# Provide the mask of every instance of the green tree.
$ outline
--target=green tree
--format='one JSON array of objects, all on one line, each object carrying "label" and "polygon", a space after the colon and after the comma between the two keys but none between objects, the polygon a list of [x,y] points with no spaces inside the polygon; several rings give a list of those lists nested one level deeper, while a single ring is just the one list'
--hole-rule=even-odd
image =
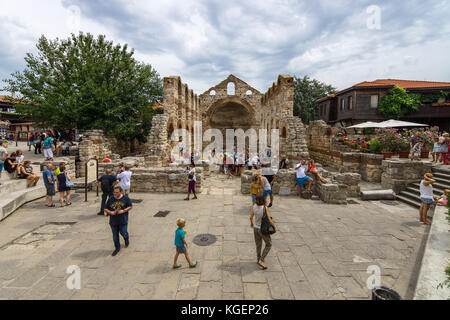
[{"label": "green tree", "polygon": [[337,90],[330,85],[325,84],[319,81],[314,79],[310,79],[307,75],[302,78],[294,77],[294,116],[300,117],[305,124],[318,119],[318,111],[317,104],[316,100],[333,93]]},{"label": "green tree", "polygon": [[420,99],[420,95],[416,94],[408,94],[405,89],[395,85],[392,89],[390,89],[387,95],[381,98],[379,106],[377,109],[377,113],[382,115],[388,118],[398,119],[407,114],[418,111],[419,106],[421,103]]},{"label": "green tree", "polygon": [[108,134],[112,134],[120,140],[145,142],[151,126],[151,118],[154,112],[151,107],[156,102],[161,100],[163,90],[162,81],[159,75],[150,65],[139,62],[133,58],[134,50],[128,50],[128,46],[115,45],[102,35],[95,38],[90,34],[84,34],[80,32],[79,35],[72,34],[68,39],[51,41],[42,35],[37,44],[38,54],[27,53],[25,58],[26,66],[25,71],[13,73],[10,79],[3,80],[7,83],[6,90],[18,93],[22,103],[14,105],[18,111],[31,117],[45,126],[60,129],[69,129],[78,128],[79,130],[102,129]]}]

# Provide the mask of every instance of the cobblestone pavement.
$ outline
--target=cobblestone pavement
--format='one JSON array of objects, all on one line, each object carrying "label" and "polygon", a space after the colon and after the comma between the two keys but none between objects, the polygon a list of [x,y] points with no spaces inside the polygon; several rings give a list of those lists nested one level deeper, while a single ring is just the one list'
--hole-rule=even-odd
[{"label": "cobblestone pavement", "polygon": [[[47,209],[42,199],[26,205],[0,223],[0,299],[370,299],[370,291],[366,286],[368,266],[375,265],[381,269],[381,283],[394,288],[405,298],[411,298],[421,254],[421,245],[428,229],[417,221],[417,211],[405,205],[392,206],[376,202],[363,202],[355,199],[358,203],[345,206],[323,204],[319,201],[301,200],[294,197],[276,197],[271,213],[280,230],[273,237],[273,247],[266,260],[269,269],[262,272],[257,265],[253,232],[249,225],[250,197],[239,193],[239,179],[228,180],[221,176],[213,176],[206,181],[204,190],[197,201],[183,201],[184,194],[133,194],[131,198],[143,200],[131,211],[129,228],[131,243],[130,248],[123,248],[116,257],[112,257],[113,243],[107,217],[97,216],[99,201],[93,192],[89,194],[89,203],[83,203],[84,195],[75,195],[72,207]],[[185,217],[190,256],[199,262],[197,269],[189,269],[184,258],[180,257],[182,269],[172,270],[174,251],[173,238],[176,227],[175,220],[179,217]],[[81,268],[81,290],[67,290],[67,268],[73,264]],[[207,232],[217,236],[217,242],[209,246],[200,247],[192,243],[193,236]],[[165,218],[152,217],[160,210],[170,210]]]}]

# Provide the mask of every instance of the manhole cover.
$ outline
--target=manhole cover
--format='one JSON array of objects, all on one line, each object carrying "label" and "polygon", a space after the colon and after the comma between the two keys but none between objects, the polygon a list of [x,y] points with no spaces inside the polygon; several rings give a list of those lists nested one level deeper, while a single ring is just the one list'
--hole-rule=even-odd
[{"label": "manhole cover", "polygon": [[211,234],[199,234],[201,235],[197,235],[193,240],[194,243],[199,246],[208,246],[216,242],[217,239],[216,236],[215,236]]},{"label": "manhole cover", "polygon": [[350,204],[359,204],[359,203],[353,200],[347,200],[347,203]]},{"label": "manhole cover", "polygon": [[157,212],[154,216],[155,217],[165,217],[171,212],[169,211],[161,211]]},{"label": "manhole cover", "polygon": [[133,202],[131,203],[140,203],[144,201],[141,199],[129,199]]},{"label": "manhole cover", "polygon": [[395,206],[396,206],[400,204],[396,201],[382,200],[380,202],[386,205]]}]

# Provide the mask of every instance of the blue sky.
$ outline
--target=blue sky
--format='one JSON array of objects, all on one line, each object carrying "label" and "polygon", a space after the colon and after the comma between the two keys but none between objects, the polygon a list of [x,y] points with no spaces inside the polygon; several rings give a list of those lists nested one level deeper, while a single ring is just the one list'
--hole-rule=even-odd
[{"label": "blue sky", "polygon": [[95,35],[104,34],[111,40],[122,44],[127,43],[136,50],[136,58],[150,64],[163,76],[178,75],[199,95],[232,73],[264,93],[279,74],[307,75],[341,89],[361,81],[383,78],[394,78],[415,80],[450,81],[450,1],[444,0],[420,1],[416,0],[364,1],[336,0],[302,1],[285,0],[265,1],[199,1],[180,0],[176,1],[120,0],[99,1],[91,0],[0,0],[0,80],[8,77],[10,73],[23,69],[25,52],[36,52],[35,43],[41,34],[49,38],[67,38],[71,32],[85,31]]}]

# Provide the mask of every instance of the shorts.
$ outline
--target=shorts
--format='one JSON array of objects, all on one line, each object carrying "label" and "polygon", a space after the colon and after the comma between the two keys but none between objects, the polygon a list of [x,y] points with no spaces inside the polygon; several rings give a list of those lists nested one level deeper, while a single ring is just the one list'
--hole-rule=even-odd
[{"label": "shorts", "polygon": [[181,254],[186,254],[187,251],[185,246],[179,247],[177,245],[176,250],[177,252]]},{"label": "shorts", "polygon": [[272,183],[273,179],[274,179],[274,175],[266,175],[263,177],[266,177],[269,183]]},{"label": "shorts", "polygon": [[305,178],[297,178],[297,182],[298,186],[303,187],[305,181],[308,181],[312,179],[308,176],[303,177]]},{"label": "shorts", "polygon": [[256,197],[257,195],[256,194],[252,194],[252,203],[255,203],[256,201]]},{"label": "shorts", "polygon": [[51,148],[47,148],[49,149],[44,149],[44,157],[47,158],[53,158],[53,153]]},{"label": "shorts", "polygon": [[130,193],[130,189],[123,189],[123,194],[125,195],[129,195]]},{"label": "shorts", "polygon": [[429,205],[433,204],[434,200],[427,198],[425,198],[421,197],[422,204],[423,203]]},{"label": "shorts", "polygon": [[0,174],[3,170],[4,166],[4,162],[1,162],[0,165]]},{"label": "shorts", "polygon": [[269,195],[273,195],[273,191],[271,190],[263,190],[263,197],[265,198]]},{"label": "shorts", "polygon": [[195,192],[195,187],[196,181],[192,180],[189,181],[188,189],[188,193],[195,193],[196,191]]},{"label": "shorts", "polygon": [[47,196],[54,196],[56,194],[55,190],[55,186],[53,185],[48,185],[46,186],[47,192]]}]

